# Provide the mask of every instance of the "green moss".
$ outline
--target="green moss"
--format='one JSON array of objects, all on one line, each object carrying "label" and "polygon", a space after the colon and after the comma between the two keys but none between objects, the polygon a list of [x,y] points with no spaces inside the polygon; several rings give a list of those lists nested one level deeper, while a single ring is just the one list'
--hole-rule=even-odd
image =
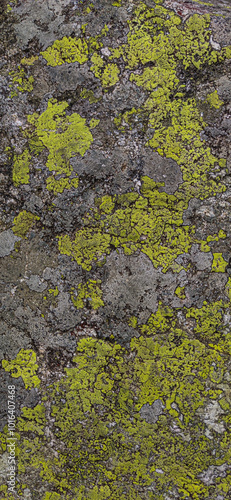
[{"label": "green moss", "polygon": [[215,91],[212,93],[207,95],[207,100],[210,106],[211,107],[215,107],[213,108],[218,109],[224,104],[222,100],[220,100],[218,95],[217,91]]},{"label": "green moss", "polygon": [[27,148],[22,154],[14,156],[13,173],[12,178],[13,176],[13,182],[16,187],[17,187],[21,184],[28,184],[29,182],[29,168],[31,157],[29,152]]},{"label": "green moss", "polygon": [[24,210],[18,214],[19,215],[14,218],[14,225],[12,229],[15,235],[21,237],[21,238],[25,238],[27,234],[30,230],[36,221],[41,219],[39,217],[34,215],[30,212]]},{"label": "green moss", "polygon": [[89,280],[84,284],[80,283],[78,286],[77,297],[76,299],[73,292],[71,292],[71,299],[74,305],[77,309],[81,309],[85,307],[88,302],[94,311],[105,304],[102,299],[102,291],[100,288],[101,280]]},{"label": "green moss", "polygon": [[85,40],[80,38],[69,38],[65,36],[60,40],[56,40],[53,45],[41,53],[41,54],[46,60],[48,65],[52,66],[56,66],[61,65],[67,62],[68,63],[78,62],[82,64],[88,60],[88,48],[87,44]]},{"label": "green moss", "polygon": [[40,385],[40,381],[36,373],[38,368],[38,364],[36,362],[36,353],[32,350],[27,350],[21,349],[15,359],[10,361],[6,360],[2,360],[2,366],[6,372],[10,372],[11,376],[15,378],[22,377],[26,388],[38,387]]},{"label": "green moss", "polygon": [[222,253],[215,253],[213,254],[212,271],[217,272],[225,272],[228,264],[229,263],[225,261],[222,256]]},{"label": "green moss", "polygon": [[30,132],[33,149],[38,143],[39,147],[46,147],[49,152],[46,165],[49,170],[55,172],[57,175],[64,174],[66,178],[57,180],[50,177],[47,183],[49,189],[58,192],[62,192],[65,188],[76,187],[77,179],[67,180],[73,170],[70,164],[70,159],[79,153],[82,157],[93,142],[93,138],[89,129],[86,125],[86,119],[82,118],[79,114],[75,113],[66,116],[65,111],[69,104],[64,101],[59,103],[52,98],[48,103],[47,108],[40,116],[36,113],[28,116],[28,122],[34,127],[34,131]]}]

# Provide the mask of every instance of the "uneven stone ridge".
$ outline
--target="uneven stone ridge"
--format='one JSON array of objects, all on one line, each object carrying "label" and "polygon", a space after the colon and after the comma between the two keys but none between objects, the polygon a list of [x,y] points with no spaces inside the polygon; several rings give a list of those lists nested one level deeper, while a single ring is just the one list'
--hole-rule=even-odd
[{"label": "uneven stone ridge", "polygon": [[[231,195],[231,3],[227,0],[2,0],[0,42],[1,143],[0,152],[2,190],[0,244],[2,295],[1,349],[1,413],[0,498],[32,500],[225,500],[231,498],[231,359],[231,251],[230,247]],[[8,440],[7,387],[15,385],[17,479],[14,492],[10,491],[7,481]]]}]

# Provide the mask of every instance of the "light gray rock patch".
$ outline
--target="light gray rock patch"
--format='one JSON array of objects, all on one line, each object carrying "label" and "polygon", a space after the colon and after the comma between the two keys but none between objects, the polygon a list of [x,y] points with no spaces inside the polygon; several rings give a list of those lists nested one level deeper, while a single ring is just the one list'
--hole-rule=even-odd
[{"label": "light gray rock patch", "polygon": [[143,170],[143,174],[151,178],[156,182],[164,182],[165,186],[160,188],[160,191],[163,191],[169,194],[173,194],[178,188],[178,187],[183,181],[182,173],[179,166],[174,160],[162,157],[157,153],[150,150],[144,151],[142,160],[144,165]]},{"label": "light gray rock patch", "polygon": [[209,431],[212,429],[218,433],[222,433],[225,431],[225,427],[223,421],[219,421],[221,416],[224,412],[220,406],[218,402],[219,401],[213,400],[215,401],[210,401],[208,405],[206,406],[203,417],[204,422],[207,426]]},{"label": "light gray rock patch", "polygon": [[213,261],[213,257],[211,252],[203,252],[199,251],[199,246],[197,245],[192,245],[190,253],[190,256],[192,261],[195,265],[198,270],[212,269],[211,268],[212,262]]},{"label": "light gray rock patch", "polygon": [[140,411],[141,418],[142,418],[148,423],[153,424],[157,422],[159,417],[163,412],[164,406],[161,400],[157,399],[152,405],[147,404],[143,405]]},{"label": "light gray rock patch", "polygon": [[[37,38],[42,46],[43,50],[53,43],[57,39],[61,39],[64,35],[69,36],[70,30],[70,24],[64,23],[65,17],[60,14],[65,5],[69,4],[69,0],[59,0],[55,2],[52,0],[48,0],[45,2],[42,0],[38,0],[32,3],[31,0],[26,0],[13,10],[19,18],[18,23],[15,24],[15,31],[17,39],[17,44],[22,48],[26,48],[29,42],[35,37]],[[54,18],[54,13],[59,14],[55,20]]]},{"label": "light gray rock patch", "polygon": [[151,313],[155,312],[157,308],[157,291],[158,279],[160,275],[159,271],[155,269],[148,257],[141,253],[129,256],[125,256],[121,250],[118,254],[115,250],[107,259],[105,267],[106,280],[102,286],[103,292],[103,298],[106,309],[116,316],[122,317],[129,314],[130,315],[134,314],[138,317],[140,321],[145,322]]},{"label": "light gray rock patch", "polygon": [[226,476],[226,471],[228,467],[225,463],[220,466],[212,466],[208,467],[208,469],[202,473],[198,475],[198,478],[201,479],[202,482],[208,486],[209,486],[216,482],[215,481],[217,477],[222,477],[222,478]]},{"label": "light gray rock patch", "polygon": [[14,246],[16,241],[20,241],[21,238],[18,237],[14,235],[13,231],[10,229],[0,233],[0,257],[4,257],[8,255],[14,250]]},{"label": "light gray rock patch", "polygon": [[37,292],[43,292],[47,287],[47,283],[37,275],[31,275],[27,282],[26,282],[30,290]]},{"label": "light gray rock patch", "polygon": [[220,98],[226,100],[230,100],[231,98],[231,80],[226,76],[222,76],[217,82],[217,91]]}]

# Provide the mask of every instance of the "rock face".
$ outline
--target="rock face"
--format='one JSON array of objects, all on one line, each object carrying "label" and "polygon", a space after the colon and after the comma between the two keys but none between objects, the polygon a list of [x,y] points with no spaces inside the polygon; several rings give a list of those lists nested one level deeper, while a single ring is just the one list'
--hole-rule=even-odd
[{"label": "rock face", "polygon": [[[2,319],[1,326],[1,422],[0,491],[3,499],[21,498],[35,500],[155,500],[159,499],[226,500],[231,494],[230,448],[231,260],[230,246],[231,194],[230,114],[231,106],[231,7],[229,1],[165,0],[3,0],[0,16],[0,93],[1,133],[0,152],[2,196],[0,238]],[[13,488],[6,480],[10,465],[9,434],[12,411],[16,419],[13,435],[17,442],[16,464],[17,478]],[[16,407],[9,413],[9,389],[14,386]]]}]

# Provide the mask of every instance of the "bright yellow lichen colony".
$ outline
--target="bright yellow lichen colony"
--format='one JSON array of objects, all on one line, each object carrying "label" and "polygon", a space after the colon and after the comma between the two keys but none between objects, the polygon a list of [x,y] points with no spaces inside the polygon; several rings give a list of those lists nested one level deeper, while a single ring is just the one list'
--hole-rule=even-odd
[{"label": "bright yellow lichen colony", "polygon": [[[20,477],[24,478],[31,470],[38,471],[45,488],[42,500],[117,500],[165,500],[167,494],[176,491],[181,498],[197,500],[227,498],[231,491],[231,474],[218,475],[213,485],[202,480],[200,474],[212,467],[230,463],[230,375],[226,367],[231,353],[231,334],[225,320],[231,312],[231,278],[226,286],[227,299],[211,303],[204,302],[201,308],[180,308],[185,323],[180,322],[179,311],[160,303],[156,313],[151,315],[147,323],[139,326],[135,315],[128,322],[140,336],[132,338],[129,351],[116,343],[90,338],[79,339],[73,363],[62,379],[41,390],[41,403],[32,409],[24,408],[18,423],[18,467]],[[173,196],[159,191],[161,185],[143,176],[140,194],[133,192],[95,199],[95,208],[84,217],[82,226],[72,240],[69,235],[59,236],[59,251],[70,256],[88,272],[96,261],[101,266],[110,250],[121,247],[127,256],[139,250],[148,256],[155,267],[177,271],[182,269],[175,261],[178,255],[188,251],[193,243],[201,243],[201,251],[210,251],[209,242],[227,238],[223,230],[201,242],[195,239],[193,227],[183,225],[183,213],[192,197],[204,198],[226,190],[219,173],[227,162],[222,158],[216,158],[200,137],[205,125],[195,98],[188,98],[178,76],[178,69],[188,70],[216,64],[231,56],[230,47],[215,51],[210,44],[210,16],[193,15],[184,23],[171,11],[158,4],[151,9],[141,2],[129,24],[127,43],[110,50],[112,63],[107,63],[100,54],[100,37],[78,39],[64,37],[41,54],[51,66],[75,62],[83,64],[91,57],[91,69],[105,91],[119,82],[121,60],[130,72],[130,80],[147,91],[147,99],[141,108],[131,110],[116,117],[115,124],[122,133],[133,126],[134,120],[139,120],[153,130],[153,136],[147,144],[161,155],[176,160],[183,173],[183,183]],[[48,149],[47,168],[55,174],[47,179],[47,188],[57,194],[68,188],[77,187],[78,180],[73,175],[70,159],[77,154],[84,155],[94,140],[85,119],[76,113],[66,114],[68,103],[51,100],[43,113],[30,116],[29,150],[14,159],[14,183],[28,182],[30,155]],[[3,367],[15,377],[22,376],[26,386],[38,385],[36,358],[28,351],[20,351],[15,360],[3,362]],[[81,310],[89,300],[94,310],[104,305],[99,280],[89,280],[71,291],[72,303]],[[24,237],[36,218],[24,211],[15,218],[14,234]],[[147,422],[140,411],[145,404],[149,408],[157,400],[161,401],[163,410],[152,424]],[[217,405],[221,416],[215,427],[205,417],[207,405]],[[213,253],[212,272],[224,272],[227,264],[221,253]],[[216,91],[206,97],[205,104],[218,110],[222,105]],[[175,293],[180,300],[185,298],[185,287],[177,287]],[[2,435],[2,451],[6,450],[6,428]],[[52,445],[45,429],[48,424],[52,430]],[[23,495],[24,484],[17,487],[19,495]],[[49,293],[58,294],[58,289],[51,289]],[[85,92],[84,97],[94,98]]]}]

